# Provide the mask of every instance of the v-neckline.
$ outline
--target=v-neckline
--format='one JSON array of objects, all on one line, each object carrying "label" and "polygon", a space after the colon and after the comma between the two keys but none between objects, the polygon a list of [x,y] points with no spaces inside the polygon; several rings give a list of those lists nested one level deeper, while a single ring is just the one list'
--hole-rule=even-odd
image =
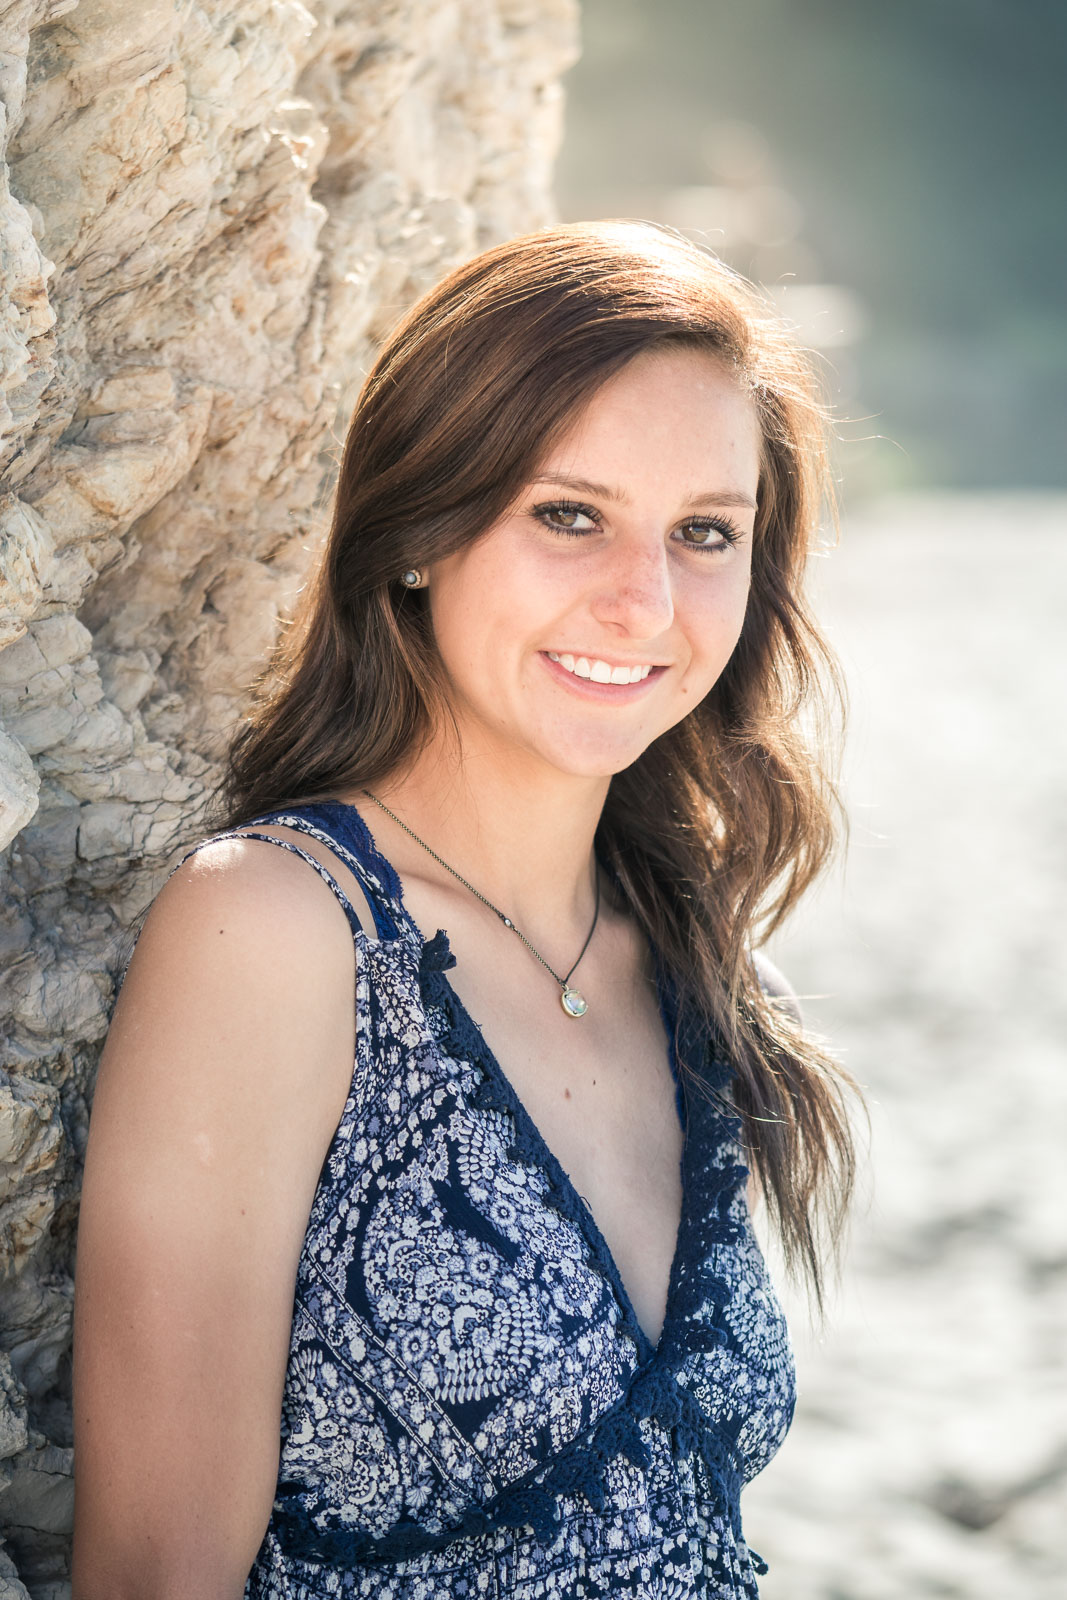
[{"label": "v-neckline", "polygon": [[[591,1208],[578,1191],[576,1184],[551,1148],[476,1022],[439,963],[433,965],[457,1021],[479,1039],[485,1065],[535,1156],[562,1199],[566,1210],[583,1233],[587,1247],[611,1287],[638,1352],[638,1365],[642,1367],[657,1360],[667,1345],[687,1223],[690,1186],[691,1117],[682,1101],[671,998],[658,952],[652,948],[656,988],[667,1041],[668,1060],[683,1137],[680,1214],[670,1266],[663,1321],[657,1341],[652,1340],[641,1325],[617,1263]],[[435,944],[443,955],[450,953],[447,931],[438,929],[433,939],[426,939],[405,903],[402,882],[394,866],[378,847],[370,827],[358,808],[348,801],[327,801],[354,815],[366,845],[381,870],[382,888],[391,889],[401,927],[405,927],[423,950]]]}]

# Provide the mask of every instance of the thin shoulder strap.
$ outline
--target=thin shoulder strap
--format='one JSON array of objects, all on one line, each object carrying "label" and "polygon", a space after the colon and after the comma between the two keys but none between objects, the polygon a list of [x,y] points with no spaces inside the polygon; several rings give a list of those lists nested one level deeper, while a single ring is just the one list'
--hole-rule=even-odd
[{"label": "thin shoulder strap", "polygon": [[371,910],[379,940],[393,940],[399,936],[404,919],[399,882],[391,865],[378,851],[359,813],[354,807],[338,801],[301,802],[297,807],[282,808],[251,820],[250,826],[268,821],[295,829],[317,839],[344,863],[359,883]]},{"label": "thin shoulder strap", "polygon": [[225,830],[200,841],[183,855],[172,870],[176,871],[188,858],[207,845],[224,840],[249,838],[267,842],[297,855],[309,864],[329,887],[341,905],[354,933],[364,931],[357,912],[337,880],[317,858],[293,842],[255,829],[255,823],[272,823],[302,832],[317,839],[350,868],[364,889],[374,917],[378,937],[389,937],[394,931],[391,926],[383,928],[383,921],[377,898],[366,882],[366,875],[357,859],[331,834],[296,811],[282,810],[275,813],[267,813],[240,827]]}]

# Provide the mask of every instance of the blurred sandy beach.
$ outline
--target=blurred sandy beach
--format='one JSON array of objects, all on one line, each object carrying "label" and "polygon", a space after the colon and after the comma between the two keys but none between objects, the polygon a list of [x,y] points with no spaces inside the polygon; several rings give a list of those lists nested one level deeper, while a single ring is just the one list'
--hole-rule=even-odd
[{"label": "blurred sandy beach", "polygon": [[802,995],[808,1020],[826,1034],[867,1091],[872,1140],[843,1277],[821,1334],[811,1334],[803,1301],[785,1292],[798,1357],[797,1420],[778,1457],[743,1496],[746,1537],[771,1565],[760,1585],[762,1600],[1051,1600],[1067,1592],[1067,932],[1065,898],[1067,497],[1009,494],[901,496],[845,515],[841,546],[818,564],[817,601],[845,667],[853,704],[844,779],[853,835],[846,863],[770,948]]}]

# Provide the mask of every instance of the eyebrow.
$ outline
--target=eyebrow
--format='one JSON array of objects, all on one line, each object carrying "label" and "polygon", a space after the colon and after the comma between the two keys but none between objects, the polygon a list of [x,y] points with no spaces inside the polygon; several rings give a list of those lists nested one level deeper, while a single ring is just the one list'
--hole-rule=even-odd
[{"label": "eyebrow", "polygon": [[[538,475],[534,482],[555,484],[561,487],[568,487],[590,495],[624,504],[629,504],[629,497],[621,490],[589,480],[557,473],[548,472]],[[756,511],[756,502],[748,495],[736,489],[718,489],[696,494],[686,504],[686,509],[709,503],[747,508]]]}]

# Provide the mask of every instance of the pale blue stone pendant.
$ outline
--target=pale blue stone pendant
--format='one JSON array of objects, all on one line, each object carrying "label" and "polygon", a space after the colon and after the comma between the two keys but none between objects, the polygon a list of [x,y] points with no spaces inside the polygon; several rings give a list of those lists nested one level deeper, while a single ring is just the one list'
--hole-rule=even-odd
[{"label": "pale blue stone pendant", "polygon": [[583,1016],[588,1011],[588,1004],[582,995],[575,989],[565,984],[562,990],[561,997],[561,1004],[565,1012],[570,1016],[576,1018]]}]

